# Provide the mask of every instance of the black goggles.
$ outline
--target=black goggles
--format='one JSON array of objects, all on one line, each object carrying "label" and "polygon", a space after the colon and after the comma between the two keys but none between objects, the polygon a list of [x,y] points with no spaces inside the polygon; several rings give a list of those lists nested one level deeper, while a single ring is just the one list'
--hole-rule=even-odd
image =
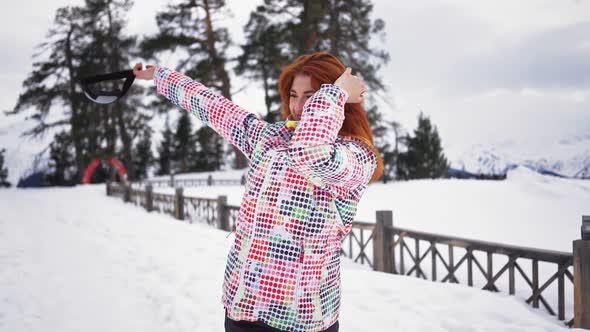
[{"label": "black goggles", "polygon": [[[81,85],[84,92],[87,97],[94,102],[101,104],[109,104],[114,102],[124,96],[131,86],[135,78],[132,70],[127,70],[111,73],[98,75],[84,78],[80,80]],[[91,85],[110,81],[119,80],[122,79],[126,79],[122,88],[113,87],[112,89],[106,90],[95,90],[91,88]]]}]

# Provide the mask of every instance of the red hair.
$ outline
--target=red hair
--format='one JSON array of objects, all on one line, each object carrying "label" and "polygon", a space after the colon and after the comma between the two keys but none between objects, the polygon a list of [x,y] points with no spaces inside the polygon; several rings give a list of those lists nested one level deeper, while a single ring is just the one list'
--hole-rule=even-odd
[{"label": "red hair", "polygon": [[[311,54],[300,56],[291,64],[284,68],[279,78],[278,82],[282,105],[282,111],[283,119],[287,119],[290,114],[289,101],[290,90],[293,82],[296,75],[301,74],[310,76],[313,90],[318,90],[322,84],[333,84],[340,75],[344,72],[346,68],[342,62],[336,57],[326,52],[319,52]],[[345,106],[345,118],[342,126],[339,132],[339,136],[345,136],[357,138],[364,142],[375,154],[377,158],[377,166],[370,181],[377,181],[382,175],[384,166],[382,158],[374,143],[373,135],[363,106],[359,103],[352,104],[348,103]]]}]

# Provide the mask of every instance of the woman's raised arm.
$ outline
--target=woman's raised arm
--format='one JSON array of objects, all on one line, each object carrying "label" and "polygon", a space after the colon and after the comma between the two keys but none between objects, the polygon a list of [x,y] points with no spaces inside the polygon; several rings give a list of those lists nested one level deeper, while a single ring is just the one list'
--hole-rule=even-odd
[{"label": "woman's raised arm", "polygon": [[258,119],[255,114],[246,111],[226,98],[215,92],[198,82],[185,75],[160,66],[148,66],[142,71],[142,66],[139,62],[133,69],[137,79],[153,80],[156,86],[157,92],[165,97],[174,104],[190,112],[206,125],[213,129],[231,144],[237,147],[250,159],[255,145],[261,139],[264,129],[269,125],[265,121]]}]

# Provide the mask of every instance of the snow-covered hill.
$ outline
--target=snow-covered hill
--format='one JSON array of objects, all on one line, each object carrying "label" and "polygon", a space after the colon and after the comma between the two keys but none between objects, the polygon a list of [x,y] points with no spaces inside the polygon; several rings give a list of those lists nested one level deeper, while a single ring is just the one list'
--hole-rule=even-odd
[{"label": "snow-covered hill", "polygon": [[[106,196],[102,185],[62,189],[20,190],[0,190],[0,327],[0,331],[12,332],[37,331],[150,331],[167,332],[199,331],[214,332],[223,331],[223,310],[220,300],[222,278],[227,251],[233,240],[227,233],[205,225],[183,223],[158,213],[146,213],[143,209]],[[483,291],[456,284],[444,284],[374,272],[343,258],[343,302],[340,320],[341,330],[349,332],[379,331],[566,331],[561,322],[539,310],[533,309],[517,297]]]}]

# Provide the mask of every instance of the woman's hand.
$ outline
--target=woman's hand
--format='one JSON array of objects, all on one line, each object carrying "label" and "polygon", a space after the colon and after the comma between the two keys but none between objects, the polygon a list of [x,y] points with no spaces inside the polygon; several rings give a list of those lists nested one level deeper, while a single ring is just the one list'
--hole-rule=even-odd
[{"label": "woman's hand", "polygon": [[153,79],[155,67],[152,65],[146,65],[146,69],[142,70],[143,66],[141,63],[137,63],[133,68],[133,72],[137,79],[146,80],[151,80]]},{"label": "woman's hand", "polygon": [[333,84],[343,89],[348,93],[349,97],[347,103],[360,103],[364,101],[364,94],[367,88],[362,79],[356,76],[351,74],[352,69],[349,67],[347,67],[344,73]]}]

